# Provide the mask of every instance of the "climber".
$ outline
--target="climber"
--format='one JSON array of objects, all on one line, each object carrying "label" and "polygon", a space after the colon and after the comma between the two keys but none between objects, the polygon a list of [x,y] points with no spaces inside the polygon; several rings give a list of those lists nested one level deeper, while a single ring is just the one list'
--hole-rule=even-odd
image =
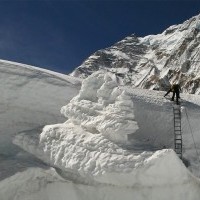
[{"label": "climber", "polygon": [[173,84],[164,96],[164,97],[167,96],[170,92],[174,92],[173,93],[171,100],[172,101],[174,101],[175,93],[176,95],[176,100],[177,106],[179,104],[179,100],[178,100],[180,97],[180,85],[178,84]]}]

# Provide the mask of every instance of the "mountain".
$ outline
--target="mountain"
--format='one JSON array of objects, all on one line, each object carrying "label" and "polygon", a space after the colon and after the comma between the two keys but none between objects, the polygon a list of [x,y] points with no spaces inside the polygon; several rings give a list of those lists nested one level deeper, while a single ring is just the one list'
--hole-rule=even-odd
[{"label": "mountain", "polygon": [[200,86],[199,82],[200,70],[199,66],[200,64],[200,14],[186,21],[182,24],[171,26],[162,33],[157,35],[151,35],[144,37],[138,37],[134,34],[125,38],[108,48],[97,51],[82,63],[82,65],[75,69],[71,74],[72,76],[84,78],[88,77],[92,73],[101,69],[115,73],[119,79],[123,79],[124,84],[136,87],[154,90],[165,90],[169,87],[170,83],[179,82],[181,85],[183,92],[194,94],[200,94]]},{"label": "mountain", "polygon": [[[190,82],[190,73],[195,73],[191,80],[197,80],[199,70],[195,64],[188,66],[184,64],[189,56],[189,62],[193,64],[192,59],[198,59],[197,48],[199,32],[198,31],[198,16],[185,22],[181,25],[172,26],[160,35],[138,38],[133,35],[124,39],[113,46],[92,56],[88,66],[81,67],[74,71],[73,76],[87,77],[82,81],[77,78],[31,66],[0,60],[0,91],[2,95],[0,106],[0,195],[0,200],[67,200],[120,199],[155,200],[198,200],[200,196],[200,160],[199,153],[200,141],[199,130],[200,96],[192,94],[182,94],[180,107],[163,96],[165,92],[151,90],[165,89],[169,83],[180,79],[184,91],[198,93],[198,85],[187,86]],[[173,151],[174,143],[174,121],[173,108],[180,108],[181,114],[181,127],[183,142],[183,160]],[[92,63],[98,61],[96,65],[97,72],[93,73]]]},{"label": "mountain", "polygon": [[78,93],[81,83],[79,79],[47,70],[35,67],[17,63],[1,60],[0,61],[0,91],[1,95],[0,104],[0,174],[0,180],[14,173],[20,169],[24,169],[26,165],[29,165],[34,160],[30,155],[26,155],[15,145],[12,142],[14,136],[24,131],[28,133],[37,134],[41,132],[43,126],[57,122],[63,122],[64,118],[60,114],[60,108],[72,99],[72,97]]}]

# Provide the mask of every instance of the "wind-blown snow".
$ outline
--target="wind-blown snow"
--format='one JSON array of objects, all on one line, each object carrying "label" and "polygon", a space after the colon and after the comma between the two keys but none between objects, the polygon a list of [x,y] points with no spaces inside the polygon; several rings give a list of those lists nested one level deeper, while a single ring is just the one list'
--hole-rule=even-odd
[{"label": "wind-blown snow", "polygon": [[[173,124],[172,105],[169,101],[164,99],[162,92],[156,92],[145,90],[132,89],[128,87],[119,87],[113,74],[104,74],[99,72],[92,75],[82,83],[82,87],[78,95],[71,100],[66,106],[62,107],[61,111],[68,119],[65,123],[46,126],[43,130],[39,137],[32,138],[29,134],[23,133],[16,136],[13,142],[57,169],[57,172],[64,178],[78,183],[96,186],[100,184],[107,185],[112,185],[118,187],[129,187],[133,188],[133,194],[138,185],[142,188],[146,188],[151,187],[154,192],[158,186],[166,195],[167,187],[176,189],[178,194],[172,197],[175,199],[188,199],[181,195],[178,188],[185,187],[189,196],[196,200],[199,195],[199,187],[199,183],[187,169],[182,162],[177,156],[173,150],[162,148],[168,148],[173,147]],[[187,102],[188,109],[196,111],[200,109],[198,104]],[[144,195],[148,196],[149,192],[145,191]],[[192,194],[189,188],[194,189]],[[188,160],[192,163],[194,161]]]}]

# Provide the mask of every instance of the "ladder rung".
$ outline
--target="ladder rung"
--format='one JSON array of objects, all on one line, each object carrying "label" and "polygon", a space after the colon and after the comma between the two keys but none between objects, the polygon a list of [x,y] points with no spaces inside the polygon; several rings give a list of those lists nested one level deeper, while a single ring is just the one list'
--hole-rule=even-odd
[{"label": "ladder rung", "polygon": [[180,136],[174,136],[176,137],[175,140],[177,140],[181,139],[182,141],[182,137]]},{"label": "ladder rung", "polygon": [[180,147],[182,146],[182,141],[179,142],[181,143],[175,143],[175,147],[179,148]]}]

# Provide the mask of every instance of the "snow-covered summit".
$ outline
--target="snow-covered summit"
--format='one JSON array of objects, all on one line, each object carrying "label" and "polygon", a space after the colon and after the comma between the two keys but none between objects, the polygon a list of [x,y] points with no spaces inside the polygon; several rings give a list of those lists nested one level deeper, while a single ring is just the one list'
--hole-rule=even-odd
[{"label": "snow-covered summit", "polygon": [[96,52],[83,62],[83,64],[73,71],[72,76],[80,77],[84,78],[96,71],[103,69],[114,72],[127,84],[129,84],[135,87],[159,90],[165,90],[169,85],[175,81],[179,80],[184,92],[199,94],[200,92],[199,87],[199,77],[200,73],[199,69],[200,53],[200,14],[186,21],[182,24],[171,26],[162,33],[157,35],[150,35],[143,38],[133,35],[129,36],[110,47]]}]

